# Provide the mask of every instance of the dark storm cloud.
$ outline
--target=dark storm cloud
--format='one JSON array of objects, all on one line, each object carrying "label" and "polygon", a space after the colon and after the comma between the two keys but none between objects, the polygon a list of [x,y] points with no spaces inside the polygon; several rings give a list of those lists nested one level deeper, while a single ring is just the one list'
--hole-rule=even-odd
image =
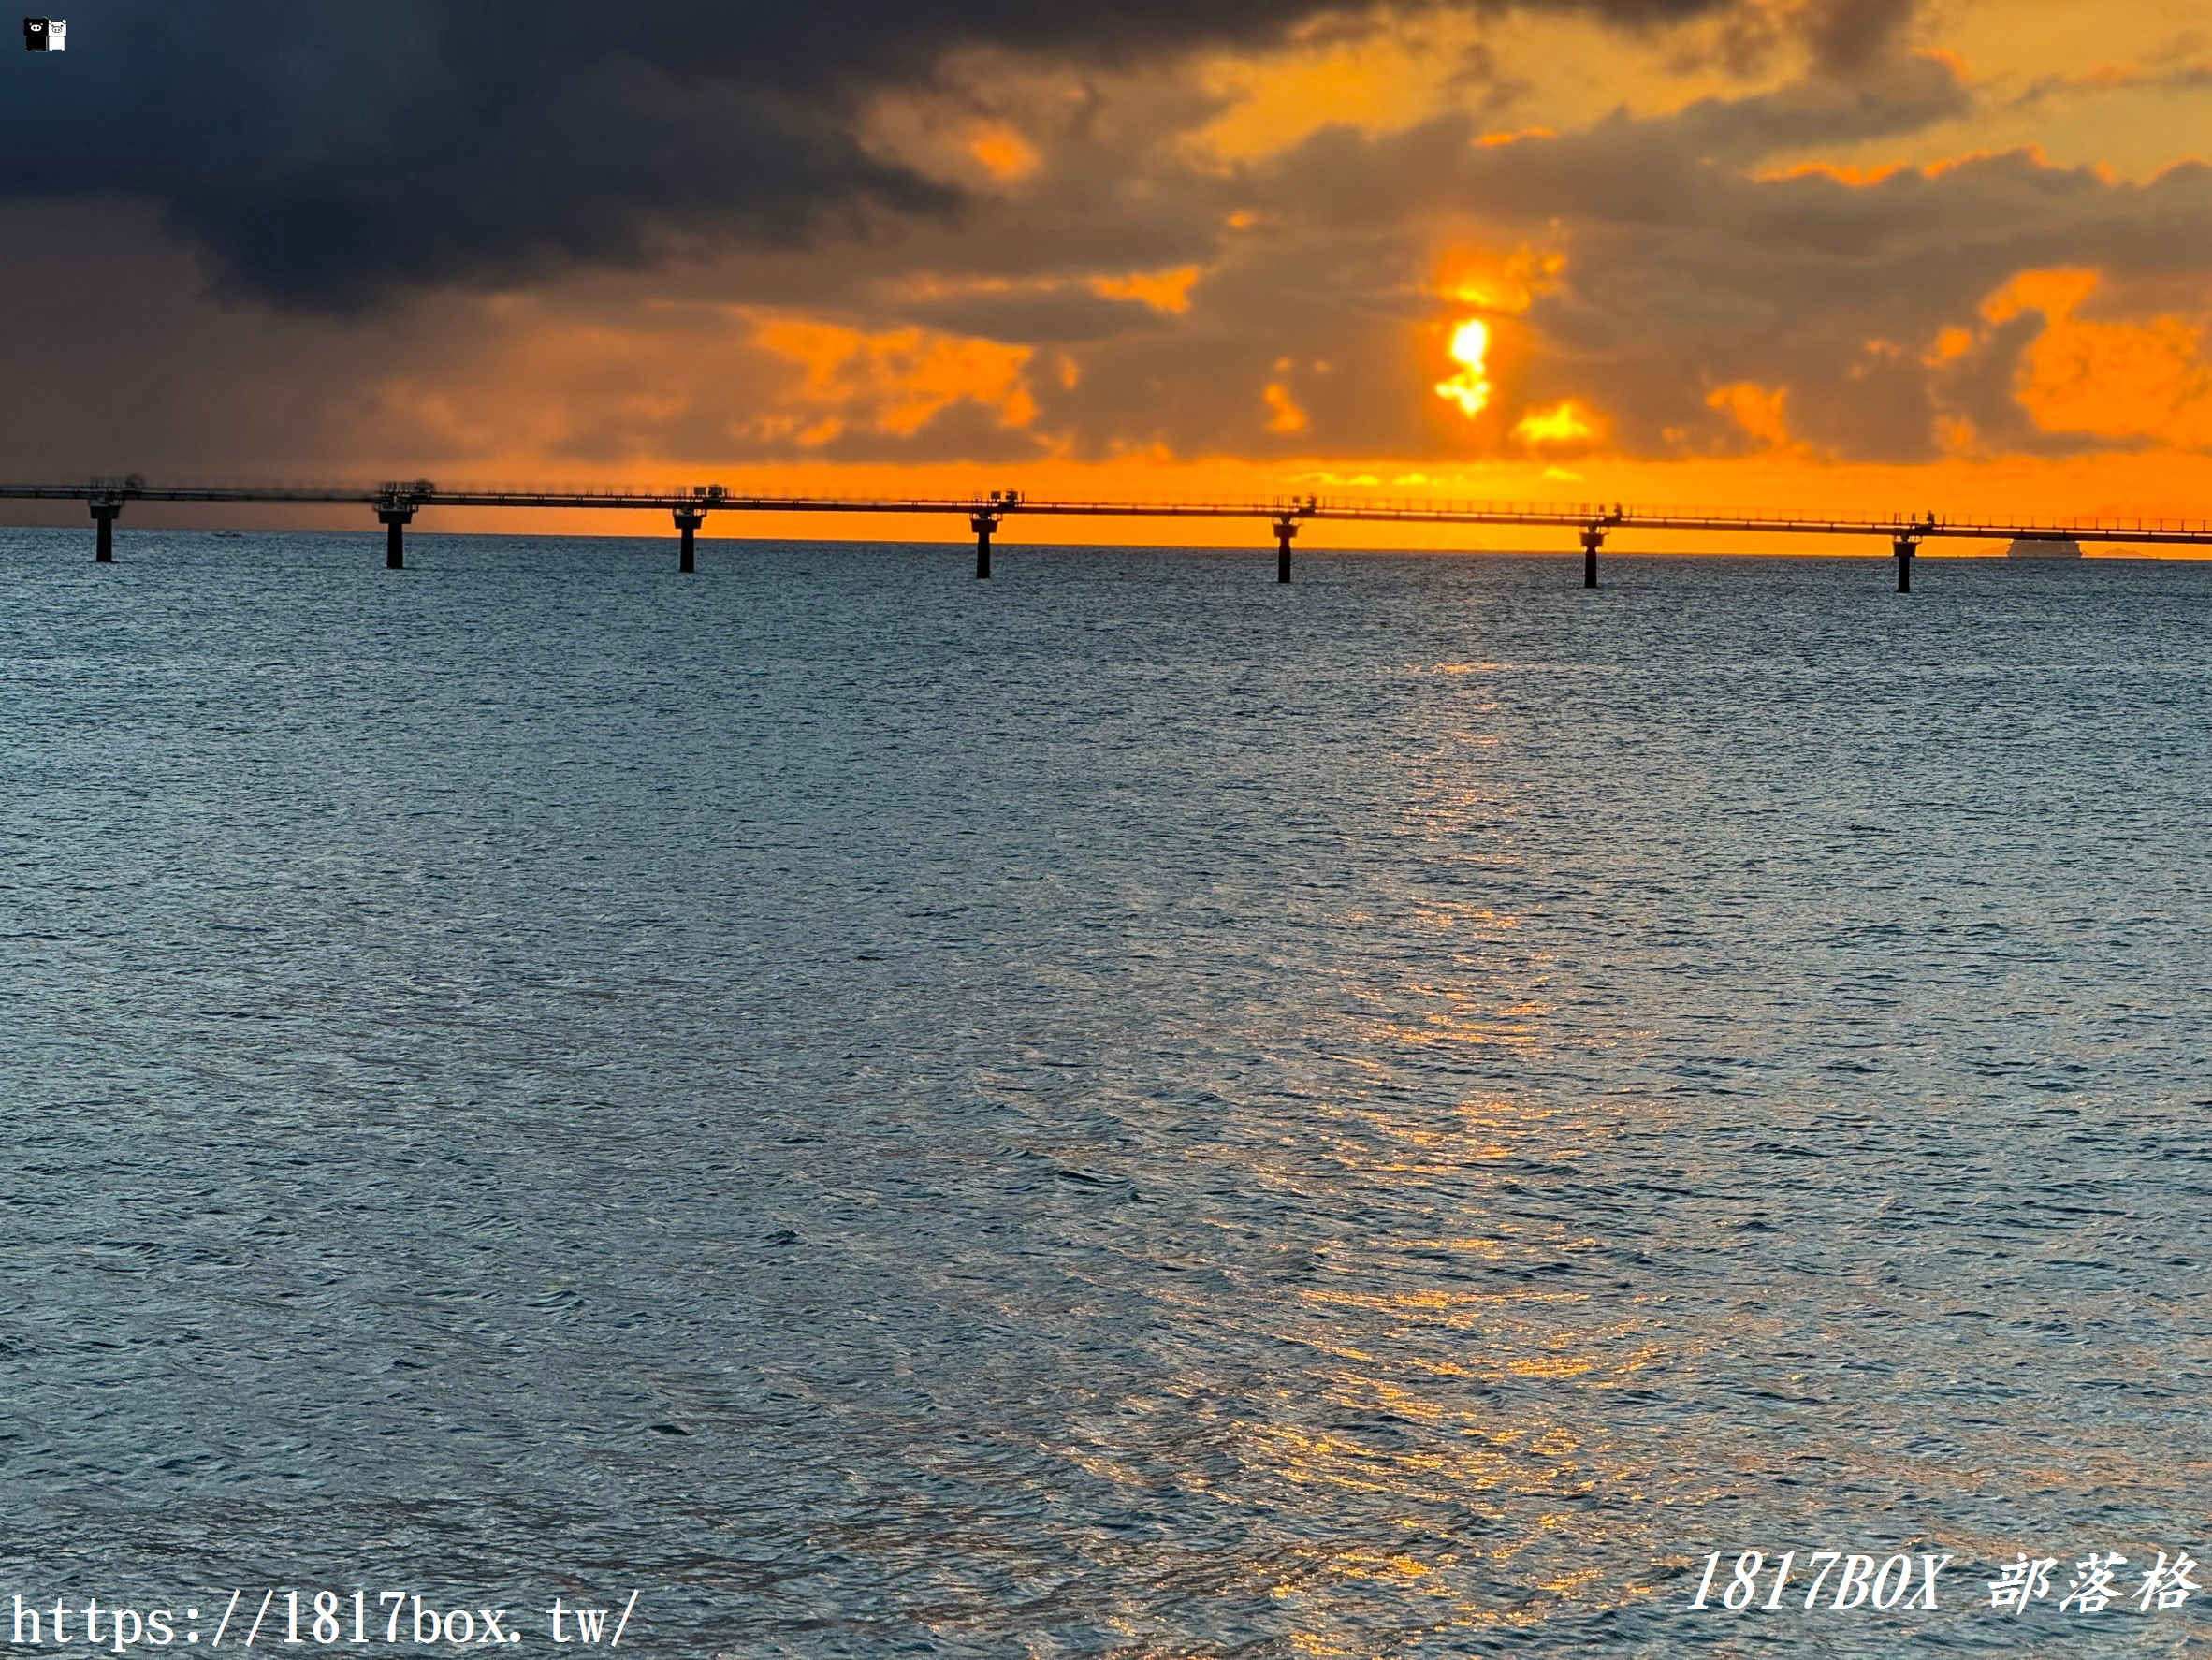
[{"label": "dark storm cloud", "polygon": [[1858,79],[1899,64],[1920,9],[1920,0],[1745,0],[1723,14],[1717,30],[1693,42],[1684,42],[1675,60],[1677,68],[1711,64],[1739,76],[1754,76],[1769,68],[1778,51],[1791,44],[1804,49],[1815,72],[1830,78]]},{"label": "dark storm cloud", "polygon": [[1783,151],[1899,137],[1971,112],[1972,97],[1950,66],[1941,60],[1922,57],[1894,64],[1877,85],[1860,86],[1823,80],[1797,81],[1768,94],[1731,100],[1707,99],[1692,105],[1668,121],[1669,149],[1734,161],[1751,161]]},{"label": "dark storm cloud", "polygon": [[[1102,7],[1038,0],[850,0],[737,7],[648,0],[614,7],[558,0],[397,0],[337,7],[242,0],[179,7],[167,0],[116,0],[77,11],[69,53],[13,66],[0,126],[9,162],[0,197],[134,197],[158,205],[235,288],[300,307],[350,307],[400,288],[446,283],[513,284],[573,263],[641,264],[685,241],[799,241],[829,218],[952,211],[954,193],[867,152],[852,131],[858,104],[873,89],[926,83],[948,51],[984,45],[1097,66],[1213,43],[1262,43],[1332,8],[1324,0],[1121,0]],[[1728,0],[1520,0],[1522,5],[1649,25],[1712,10]]]},{"label": "dark storm cloud", "polygon": [[1891,56],[1914,14],[1917,0],[1817,0],[1802,13],[1801,24],[1817,66],[1830,73],[1855,74]]}]

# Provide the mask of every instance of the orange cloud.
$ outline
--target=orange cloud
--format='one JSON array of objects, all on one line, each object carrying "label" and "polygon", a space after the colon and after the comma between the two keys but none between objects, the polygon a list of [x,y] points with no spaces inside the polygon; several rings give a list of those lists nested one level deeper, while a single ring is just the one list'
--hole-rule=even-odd
[{"label": "orange cloud", "polygon": [[1002,124],[991,123],[980,126],[971,133],[968,146],[968,153],[1000,182],[1015,182],[1033,174],[1041,163],[1038,153],[1019,132]]},{"label": "orange cloud", "polygon": [[1936,440],[1946,455],[1957,457],[1973,457],[1978,454],[1981,442],[1979,430],[1974,422],[1966,417],[1945,415],[1936,417],[1933,430]]},{"label": "orange cloud", "polygon": [[1787,425],[1785,412],[1787,387],[1768,389],[1747,380],[1717,387],[1707,395],[1708,405],[1731,416],[1747,435],[1766,449],[1785,450],[1794,447]]},{"label": "orange cloud", "polygon": [[1308,415],[1302,407],[1298,404],[1287,386],[1280,383],[1271,383],[1264,389],[1263,397],[1272,414],[1266,429],[1273,433],[1289,434],[1304,430],[1309,423]]},{"label": "orange cloud", "polygon": [[1164,314],[1180,314],[1188,311],[1190,291],[1202,272],[1196,265],[1146,272],[1137,272],[1118,277],[1094,277],[1088,282],[1091,290],[1103,298],[1134,300]]},{"label": "orange cloud", "polygon": [[2048,319],[2062,319],[2077,308],[2098,286],[2102,278],[2097,270],[2084,268],[2056,268],[2022,271],[1984,301],[1980,313],[1991,325],[2004,324],[2030,310],[2042,312]]},{"label": "orange cloud", "polygon": [[1820,178],[1858,189],[1870,188],[1911,168],[1904,163],[1895,163],[1873,166],[1839,165],[1814,161],[1802,163],[1759,172],[1754,176],[1759,182],[1778,182],[1805,178]]},{"label": "orange cloud", "polygon": [[1934,367],[1956,360],[1969,354],[1977,342],[1973,331],[1958,327],[1947,327],[1940,331],[1929,351],[1922,357],[1924,366]]},{"label": "orange cloud", "polygon": [[1296,32],[1284,50],[1273,52],[1226,51],[1201,68],[1201,84],[1223,104],[1220,113],[1186,141],[1194,157],[1209,167],[1231,166],[1285,151],[1325,126],[1346,126],[1369,133],[1400,131],[1429,117],[1441,105],[1450,103],[1449,71],[1477,28],[1470,21],[1439,14],[1423,22],[1403,16],[1393,27],[1352,33],[1337,28]]},{"label": "orange cloud", "polygon": [[1586,446],[1600,435],[1593,413],[1571,398],[1548,410],[1529,409],[1511,430],[1513,437],[1529,447],[1556,449]]},{"label": "orange cloud", "polygon": [[1433,291],[1455,302],[1489,311],[1517,314],[1527,312],[1536,297],[1554,285],[1566,266],[1565,256],[1556,253],[1539,253],[1524,246],[1509,255],[1496,255],[1475,250],[1452,250],[1439,258],[1432,283]]},{"label": "orange cloud", "polygon": [[2212,365],[2205,360],[2204,326],[2182,316],[2161,315],[2141,324],[2084,322],[2073,314],[2100,285],[2100,272],[2084,269],[2062,268],[2022,272],[1984,302],[1983,316],[1999,325],[2031,310],[2042,313],[2045,326],[2023,355],[2016,373],[2015,396],[2037,425],[2046,431],[2087,433],[2108,438],[2147,438],[2179,448],[2212,448]]},{"label": "orange cloud", "polygon": [[840,325],[798,318],[776,317],[756,321],[754,343],[802,367],[804,380],[785,393],[785,400],[834,410],[872,406],[872,429],[895,436],[912,436],[952,404],[968,400],[996,411],[1001,427],[1025,428],[1036,417],[1036,405],[1024,378],[1032,349],[913,328],[872,334]]},{"label": "orange cloud", "polygon": [[1495,148],[1525,141],[1552,138],[1557,136],[1554,130],[1544,126],[1533,126],[1524,129],[1491,131],[1480,135],[1473,141],[1477,147]]}]

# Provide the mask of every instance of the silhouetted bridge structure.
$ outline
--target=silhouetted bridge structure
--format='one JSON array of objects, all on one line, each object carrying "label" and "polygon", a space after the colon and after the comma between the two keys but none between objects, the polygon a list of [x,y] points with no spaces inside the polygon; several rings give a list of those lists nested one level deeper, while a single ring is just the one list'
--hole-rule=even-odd
[{"label": "silhouetted bridge structure", "polygon": [[355,504],[372,510],[386,531],[386,567],[404,569],[403,528],[425,507],[646,510],[670,512],[679,537],[678,570],[695,571],[694,534],[710,514],[777,513],[944,515],[966,517],[976,539],[976,576],[991,575],[993,538],[1009,520],[1024,517],[1251,519],[1269,525],[1276,541],[1278,582],[1291,580],[1291,542],[1309,522],[1565,528],[1579,531],[1585,587],[1598,586],[1598,555],[1608,535],[1634,530],[1883,538],[1896,560],[1899,592],[1911,592],[1912,561],[1921,543],[1932,539],[2062,539],[2171,546],[2212,546],[2212,521],[2152,518],[2052,521],[1963,519],[1929,514],[1861,518],[1768,515],[1720,510],[1645,509],[1598,503],[1409,501],[1317,496],[1214,502],[1145,502],[1032,499],[1011,489],[956,498],[745,496],[718,484],[665,488],[443,488],[430,480],[387,481],[375,487],[153,485],[133,475],[67,484],[0,484],[0,499],[85,501],[96,527],[95,561],[112,562],[112,527],[127,502]]}]

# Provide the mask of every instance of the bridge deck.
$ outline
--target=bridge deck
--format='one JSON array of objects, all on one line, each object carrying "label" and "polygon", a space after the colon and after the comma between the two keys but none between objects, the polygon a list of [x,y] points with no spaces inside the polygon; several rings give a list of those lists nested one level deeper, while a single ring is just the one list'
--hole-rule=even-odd
[{"label": "bridge deck", "polygon": [[0,483],[0,500],[76,500],[115,510],[127,502],[354,504],[383,511],[436,507],[651,510],[691,513],[792,513],[990,516],[1001,522],[1026,516],[1144,518],[1244,518],[1266,521],[1553,527],[1613,532],[1634,529],[1714,532],[1966,539],[2054,538],[2161,545],[2212,545],[2212,520],[2157,517],[2087,517],[2055,520],[1959,518],[1910,512],[1866,517],[1777,515],[1723,509],[1638,508],[1617,503],[1463,502],[1326,496],[1217,501],[1061,500],[997,497],[819,497],[741,495],[714,487],[571,488],[442,488],[427,481],[380,485],[155,485],[134,477],[69,483]]}]

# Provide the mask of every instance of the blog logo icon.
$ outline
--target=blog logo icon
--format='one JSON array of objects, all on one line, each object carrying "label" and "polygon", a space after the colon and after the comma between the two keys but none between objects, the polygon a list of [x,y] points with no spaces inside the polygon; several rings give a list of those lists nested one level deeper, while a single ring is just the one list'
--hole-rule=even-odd
[{"label": "blog logo icon", "polygon": [[26,18],[22,21],[26,50],[34,51],[61,51],[65,47],[66,21],[58,19]]}]

